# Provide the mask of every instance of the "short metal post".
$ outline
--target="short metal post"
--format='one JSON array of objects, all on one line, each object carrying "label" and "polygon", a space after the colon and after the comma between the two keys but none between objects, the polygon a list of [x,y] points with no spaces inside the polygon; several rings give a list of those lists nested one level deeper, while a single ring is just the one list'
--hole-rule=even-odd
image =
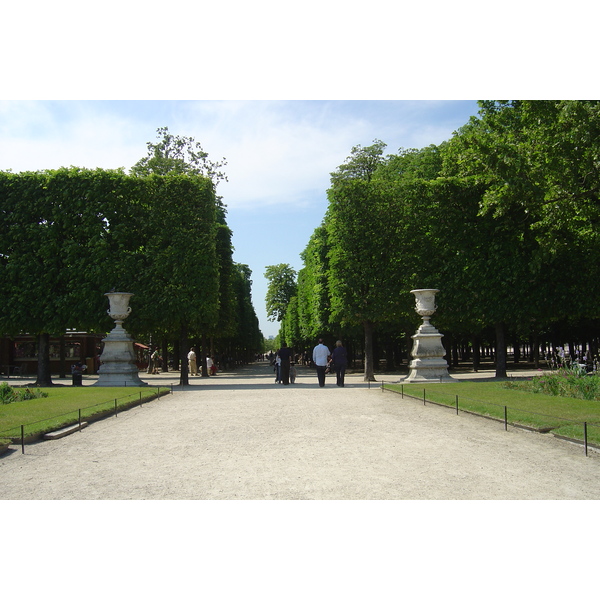
[{"label": "short metal post", "polygon": [[427,390],[423,389],[423,400],[425,406],[426,403],[426,391]]},{"label": "short metal post", "polygon": [[402,383],[401,388],[401,397],[404,398],[404,387]]},{"label": "short metal post", "polygon": [[117,417],[117,399],[114,400],[115,410],[115,417]]},{"label": "short metal post", "polygon": [[381,386],[381,390],[383,394],[384,391],[384,382],[382,381]]},{"label": "short metal post", "polygon": [[504,406],[504,426],[506,432],[507,430],[507,406]]},{"label": "short metal post", "polygon": [[456,413],[458,416],[459,412],[459,404],[458,395],[456,395]]},{"label": "short metal post", "polygon": [[141,390],[139,394],[140,396],[140,408],[142,405],[142,394]]},{"label": "short metal post", "polygon": [[24,425],[21,425],[21,438],[22,454],[24,454],[24,450],[25,446],[24,441]]},{"label": "short metal post", "polygon": [[585,455],[588,456],[588,452],[587,433],[587,422],[584,422],[584,441]]},{"label": "short metal post", "polygon": [[78,414],[79,428],[80,433],[81,431],[81,409],[78,409]]}]

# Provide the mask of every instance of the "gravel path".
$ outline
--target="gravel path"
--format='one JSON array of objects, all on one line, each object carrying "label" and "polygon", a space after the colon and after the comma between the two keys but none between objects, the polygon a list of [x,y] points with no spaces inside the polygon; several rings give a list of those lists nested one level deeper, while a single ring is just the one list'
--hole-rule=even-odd
[{"label": "gravel path", "polygon": [[[192,378],[189,388],[99,422],[67,437],[26,446],[24,456],[19,448],[0,458],[0,497],[7,499],[359,499],[441,499],[600,499],[600,456],[592,451],[587,458],[581,446],[512,428],[505,432],[502,424],[409,399],[365,385],[360,374],[348,376],[346,388],[335,387],[335,379],[328,378],[326,388],[318,388],[315,374],[301,370],[295,386],[275,385],[269,367],[258,363],[235,373],[222,374],[210,379]],[[151,380],[157,383],[177,382],[174,376]]]}]

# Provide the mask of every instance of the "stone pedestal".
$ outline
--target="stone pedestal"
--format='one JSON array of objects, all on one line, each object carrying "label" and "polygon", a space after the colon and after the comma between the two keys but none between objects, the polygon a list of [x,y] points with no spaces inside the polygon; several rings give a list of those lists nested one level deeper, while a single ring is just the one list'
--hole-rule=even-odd
[{"label": "stone pedestal", "polygon": [[122,326],[122,322],[130,313],[132,308],[128,306],[129,299],[133,294],[118,292],[105,293],[110,303],[110,308],[107,312],[115,321],[115,327],[103,340],[104,348],[100,359],[102,363],[98,371],[99,378],[94,386],[144,386],[148,385],[139,378],[138,369],[135,360],[136,358],[133,345],[133,339]]},{"label": "stone pedestal", "polygon": [[407,383],[415,383],[450,382],[457,381],[448,374],[448,365],[444,359],[445,351],[441,342],[443,335],[439,333],[435,327],[431,325],[429,321],[436,309],[435,300],[435,294],[440,290],[434,289],[419,289],[410,291],[416,296],[416,312],[423,317],[423,323],[412,337],[414,341],[411,355],[413,359],[409,365],[410,371],[408,377],[402,382]]}]

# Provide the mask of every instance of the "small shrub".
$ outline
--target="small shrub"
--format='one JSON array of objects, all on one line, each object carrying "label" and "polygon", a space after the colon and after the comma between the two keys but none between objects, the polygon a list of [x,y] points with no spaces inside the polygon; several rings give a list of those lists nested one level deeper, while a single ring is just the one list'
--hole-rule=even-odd
[{"label": "small shrub", "polygon": [[5,404],[29,400],[35,398],[39,398],[48,397],[48,393],[38,389],[32,390],[28,388],[23,389],[21,388],[15,388],[10,386],[5,382],[0,383],[0,403]]},{"label": "small shrub", "polygon": [[587,374],[579,369],[570,367],[562,367],[550,373],[534,377],[530,380],[519,382],[508,382],[506,387],[553,396],[559,396],[589,400],[600,400],[600,375],[593,373]]}]

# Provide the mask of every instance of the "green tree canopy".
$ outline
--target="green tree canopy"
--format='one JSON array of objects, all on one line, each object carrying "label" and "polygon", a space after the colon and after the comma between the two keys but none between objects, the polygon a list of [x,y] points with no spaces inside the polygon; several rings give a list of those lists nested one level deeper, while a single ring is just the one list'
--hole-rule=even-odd
[{"label": "green tree canopy", "polygon": [[267,266],[264,275],[269,282],[265,299],[266,303],[267,318],[271,321],[283,321],[290,301],[297,293],[296,271],[288,264],[282,264]]}]

